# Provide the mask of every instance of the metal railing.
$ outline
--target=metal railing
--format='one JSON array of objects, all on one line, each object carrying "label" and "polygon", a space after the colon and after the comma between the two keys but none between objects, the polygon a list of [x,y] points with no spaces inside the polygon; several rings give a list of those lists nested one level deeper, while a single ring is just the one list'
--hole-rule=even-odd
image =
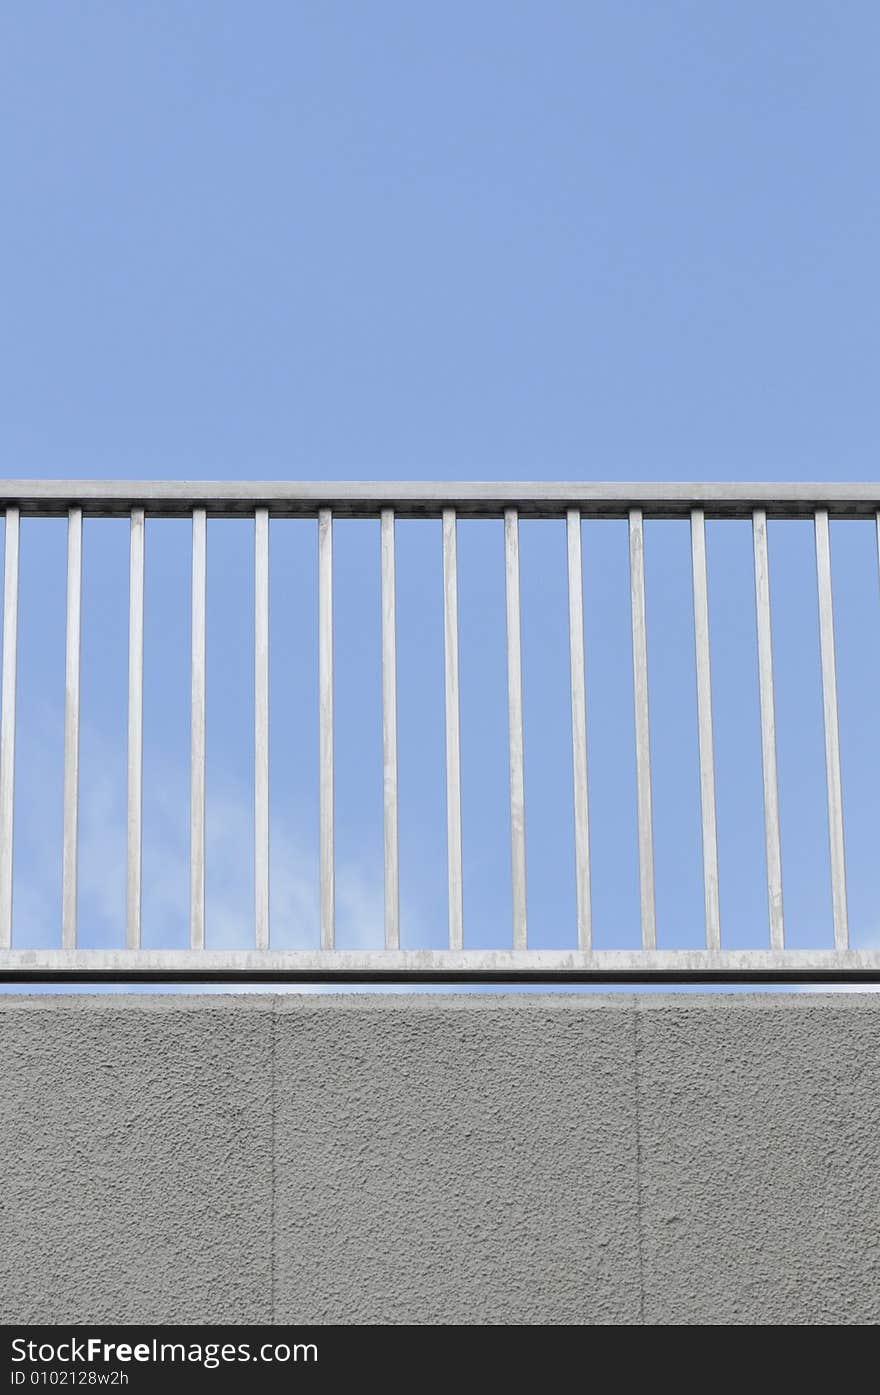
[{"label": "metal railing", "polygon": [[[6,516],[0,747],[0,978],[368,979],[729,979],[870,978],[880,976],[880,952],[849,947],[828,519],[840,517],[875,519],[880,550],[880,484],[345,483],[0,481],[0,505]],[[269,910],[269,518],[314,517],[318,528],[320,950],[271,948]],[[20,517],[67,516],[68,530],[61,950],[11,948],[16,674]],[[216,516],[255,519],[254,770],[255,901],[253,949],[216,951],[205,949],[206,521]],[[126,926],[125,950],[85,950],[77,946],[77,883],[82,522],[84,515],[130,517]],[[380,518],[382,733],[384,776],[384,950],[362,951],[335,949],[334,876],[333,518]],[[767,518],[808,518],[814,521],[834,934],[833,951],[787,950],[784,931],[767,532]],[[565,519],[567,540],[577,950],[528,948],[519,556],[519,518]],[[463,913],[457,556],[457,520],[503,517],[506,593],[510,827],[513,906],[511,950],[465,950]],[[628,519],[641,927],[641,950],[595,950],[592,942],[581,528],[582,518]],[[706,948],[658,951],[656,939],[643,524],[646,518],[679,518],[690,522]],[[412,517],[442,519],[447,835],[448,949],[401,950],[398,845],[395,519]],[[721,947],[705,519],[744,518],[752,520],[770,944],[765,950],[726,950]],[[146,950],[141,947],[144,571],[146,518],[192,518],[190,857],[190,949]]]}]

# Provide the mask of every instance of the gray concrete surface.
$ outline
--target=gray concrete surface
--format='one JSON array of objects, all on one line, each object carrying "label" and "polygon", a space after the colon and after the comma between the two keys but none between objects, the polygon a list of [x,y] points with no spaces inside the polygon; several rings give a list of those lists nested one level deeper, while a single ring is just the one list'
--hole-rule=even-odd
[{"label": "gray concrete surface", "polygon": [[880,1319],[880,995],[536,995],[0,996],[0,1315],[5,1322],[873,1322]]}]

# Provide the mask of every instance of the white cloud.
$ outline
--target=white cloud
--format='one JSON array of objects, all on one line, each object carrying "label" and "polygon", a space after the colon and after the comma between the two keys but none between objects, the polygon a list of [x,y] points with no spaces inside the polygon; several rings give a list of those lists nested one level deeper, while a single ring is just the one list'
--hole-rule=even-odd
[{"label": "white cloud", "polygon": [[[124,757],[93,727],[83,731],[83,747],[89,751],[88,768],[81,771],[79,823],[79,930],[81,943],[88,947],[123,946],[125,935],[126,800]],[[189,933],[189,772],[152,753],[144,790],[143,893],[143,941],[151,947],[186,947]],[[61,859],[61,795],[54,753],[42,749],[28,756],[28,788],[17,791],[14,938],[18,947],[54,947],[60,943]],[[206,837],[207,892],[206,939],[212,948],[248,947],[253,944],[253,809],[251,792],[220,776],[209,780]],[[271,939],[275,948],[317,947],[319,940],[319,893],[317,860],[307,855],[306,810],[284,814],[273,811],[271,822]],[[380,873],[355,861],[340,861],[335,872],[338,930],[347,947],[381,947],[384,936],[384,908]],[[55,711],[44,713],[47,728],[59,718]],[[418,934],[419,916],[413,915],[413,930]]]}]

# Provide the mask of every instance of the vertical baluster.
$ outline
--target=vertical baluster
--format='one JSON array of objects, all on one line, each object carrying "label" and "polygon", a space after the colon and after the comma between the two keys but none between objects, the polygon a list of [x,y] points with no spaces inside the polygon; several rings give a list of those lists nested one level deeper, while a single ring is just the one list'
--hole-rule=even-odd
[{"label": "vertical baluster", "polygon": [[203,949],[205,945],[205,732],[206,710],[206,510],[198,507],[193,512],[192,557],[191,766],[190,941],[192,949]]},{"label": "vertical baluster", "polygon": [[129,950],[139,950],[141,942],[142,864],[143,704],[144,568],[145,544],[145,514],[142,508],[132,509],[130,525],[128,732],[127,832],[126,915],[126,945]]},{"label": "vertical baluster", "polygon": [[583,594],[581,543],[581,517],[578,508],[567,512],[567,541],[572,741],[578,946],[583,951],[592,947],[587,753]]},{"label": "vertical baluster", "polygon": [[0,949],[11,948],[13,852],[16,695],[20,517],[17,506],[6,509],[3,618],[2,687],[2,720],[0,724]]},{"label": "vertical baluster", "polygon": [[829,835],[834,935],[835,949],[842,950],[848,948],[848,926],[844,836],[834,632],[829,525],[828,510],[820,509],[815,514],[815,535],[820,635]]},{"label": "vertical baluster", "polygon": [[381,534],[380,541],[381,563],[382,669],[383,735],[384,865],[385,913],[385,949],[398,949],[400,944],[399,909],[398,774],[396,672],[396,625],[394,510],[384,509],[381,513]]},{"label": "vertical baluster", "polygon": [[629,514],[631,605],[637,791],[637,804],[642,942],[643,949],[654,949],[656,945],[656,931],[649,712],[643,518],[641,509],[632,509]]},{"label": "vertical baluster", "polygon": [[444,646],[447,826],[449,949],[456,950],[463,949],[463,912],[460,735],[459,660],[457,566],[457,521],[454,509],[444,509],[442,521],[443,575],[444,581]]},{"label": "vertical baluster", "polygon": [[62,877],[62,948],[68,950],[76,949],[77,914],[78,814],[80,702],[81,602],[82,540],[82,508],[74,507],[68,512],[67,594],[64,750]]},{"label": "vertical baluster", "polygon": [[520,598],[518,514],[516,509],[507,509],[504,514],[505,536],[509,747],[510,809],[513,910],[513,948],[521,951],[527,947],[527,911],[522,693]]},{"label": "vertical baluster", "polygon": [[704,514],[703,509],[694,509],[691,514],[692,568],[700,778],[704,895],[706,943],[708,950],[721,949],[719,887],[713,729],[706,546]]},{"label": "vertical baluster", "polygon": [[269,730],[269,516],[267,508],[257,508],[255,512],[255,628],[254,661],[255,722],[254,733],[254,806],[255,880],[255,942],[258,949],[269,948],[270,928]]},{"label": "vertical baluster", "polygon": [[757,629],[766,855],[771,949],[784,948],[784,925],[776,747],[768,547],[766,510],[758,509],[753,514],[753,536]]},{"label": "vertical baluster", "polygon": [[319,512],[318,531],[319,600],[319,651],[320,797],[320,910],[322,951],[333,949],[335,937],[333,720],[333,699],[332,512],[322,508]]}]

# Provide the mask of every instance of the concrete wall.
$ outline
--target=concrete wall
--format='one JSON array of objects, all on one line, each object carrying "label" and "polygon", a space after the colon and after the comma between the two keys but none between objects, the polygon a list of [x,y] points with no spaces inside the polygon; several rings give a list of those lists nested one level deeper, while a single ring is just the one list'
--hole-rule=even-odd
[{"label": "concrete wall", "polygon": [[5,1322],[839,1322],[880,1320],[880,995],[534,995],[490,996],[89,996],[0,998],[0,1315]]}]

